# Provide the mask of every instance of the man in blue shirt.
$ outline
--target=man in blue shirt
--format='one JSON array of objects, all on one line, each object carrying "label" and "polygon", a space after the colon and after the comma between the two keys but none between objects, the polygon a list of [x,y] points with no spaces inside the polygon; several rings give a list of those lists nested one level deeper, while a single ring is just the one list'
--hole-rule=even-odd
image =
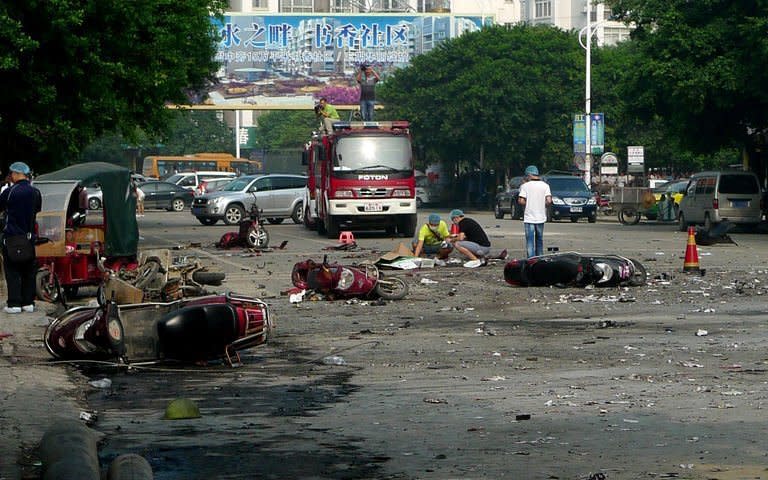
[{"label": "man in blue shirt", "polygon": [[3,244],[2,249],[4,264],[3,262],[8,294],[7,305],[3,311],[11,314],[34,311],[35,281],[37,267],[35,258],[22,262],[13,262],[9,257],[5,239],[18,236],[26,236],[30,242],[34,244],[35,238],[35,215],[41,210],[42,200],[40,192],[29,183],[30,167],[22,162],[14,162],[10,167],[10,176],[12,185],[0,193],[0,211],[4,211],[6,215],[5,227],[3,231]]}]

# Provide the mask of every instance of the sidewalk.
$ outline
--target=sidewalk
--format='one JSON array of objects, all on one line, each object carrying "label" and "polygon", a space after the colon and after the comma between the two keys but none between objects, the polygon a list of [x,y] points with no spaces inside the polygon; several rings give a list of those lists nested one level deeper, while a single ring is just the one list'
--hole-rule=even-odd
[{"label": "sidewalk", "polygon": [[[54,418],[78,419],[84,397],[76,386],[76,380],[80,375],[77,371],[62,365],[50,364],[52,358],[45,349],[42,339],[48,321],[47,312],[55,310],[53,305],[37,301],[38,311],[33,313],[7,314],[0,307],[0,337],[0,367],[0,480],[16,480],[21,478],[23,465],[19,464],[23,450],[35,448]],[[5,305],[6,294],[4,281],[0,280],[0,304]]]}]

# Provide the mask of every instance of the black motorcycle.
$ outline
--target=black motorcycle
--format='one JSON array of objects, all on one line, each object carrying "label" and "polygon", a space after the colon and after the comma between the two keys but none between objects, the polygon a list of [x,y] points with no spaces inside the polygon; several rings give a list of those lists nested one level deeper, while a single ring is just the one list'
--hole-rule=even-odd
[{"label": "black motorcycle", "polygon": [[582,287],[593,285],[598,287],[641,286],[647,282],[647,271],[639,261],[618,255],[592,254],[582,254],[575,252],[565,252],[533,257],[526,259],[512,259],[505,265],[504,276],[506,283],[517,286],[539,286]]}]

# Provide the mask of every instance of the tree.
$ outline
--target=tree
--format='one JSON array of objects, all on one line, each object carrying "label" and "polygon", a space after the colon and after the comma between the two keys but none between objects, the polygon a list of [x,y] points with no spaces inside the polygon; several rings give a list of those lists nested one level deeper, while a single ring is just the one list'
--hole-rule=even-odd
[{"label": "tree", "polygon": [[145,0],[114,2],[95,0],[56,1],[48,0],[30,0],[22,2],[1,2],[0,7],[0,87],[3,92],[0,102],[0,148],[6,159],[31,158],[37,171],[49,170],[72,160],[83,147],[105,132],[115,131],[133,139],[139,128],[151,135],[164,133],[173,113],[165,109],[165,103],[187,103],[186,92],[198,90],[212,80],[217,67],[214,59],[216,34],[210,19],[212,14],[220,14],[228,3],[223,0],[187,0],[180,2]]},{"label": "tree", "polygon": [[575,35],[549,26],[519,25],[511,28],[492,27],[445,42],[434,50],[415,58],[409,67],[397,71],[382,83],[380,95],[394,119],[399,116],[412,122],[416,144],[424,145],[427,158],[440,158],[454,164],[471,158],[478,167],[482,156],[482,168],[498,168],[517,174],[528,164],[534,163],[545,169],[567,166],[572,158],[571,114],[581,110],[579,101],[583,76],[584,57]]},{"label": "tree", "polygon": [[640,52],[620,88],[624,94],[633,98],[633,107],[645,120],[657,116],[663,119],[667,132],[678,136],[683,145],[695,151],[709,153],[723,148],[746,145],[768,127],[768,59],[768,2],[734,2],[722,0],[691,1],[685,0],[611,0],[612,11],[622,20],[635,23],[631,37]]},{"label": "tree", "polygon": [[163,145],[160,151],[162,155],[184,155],[205,152],[222,152],[235,153],[235,146],[233,129],[229,128],[218,116],[217,112],[204,110],[205,111],[181,111],[175,112],[168,133],[163,138]]},{"label": "tree", "polygon": [[312,131],[318,129],[318,121],[313,112],[301,111],[281,111],[267,113],[259,117],[257,131],[257,141],[260,147],[266,150],[272,150],[290,148],[301,149],[308,140]]}]

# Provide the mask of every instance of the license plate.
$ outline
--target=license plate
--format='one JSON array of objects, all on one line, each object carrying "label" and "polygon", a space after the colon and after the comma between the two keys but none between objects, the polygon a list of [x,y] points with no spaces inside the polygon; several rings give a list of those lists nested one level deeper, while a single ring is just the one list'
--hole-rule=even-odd
[{"label": "license plate", "polygon": [[194,215],[200,214],[204,212],[204,208],[197,207],[193,207],[190,212]]},{"label": "license plate", "polygon": [[732,200],[731,203],[731,207],[734,208],[746,208],[750,205],[748,200]]},{"label": "license plate", "polygon": [[583,208],[581,207],[571,207],[570,210],[571,213],[581,213],[583,210]]},{"label": "license plate", "polygon": [[364,211],[367,212],[382,212],[383,210],[383,205],[380,203],[370,203],[364,205]]}]

